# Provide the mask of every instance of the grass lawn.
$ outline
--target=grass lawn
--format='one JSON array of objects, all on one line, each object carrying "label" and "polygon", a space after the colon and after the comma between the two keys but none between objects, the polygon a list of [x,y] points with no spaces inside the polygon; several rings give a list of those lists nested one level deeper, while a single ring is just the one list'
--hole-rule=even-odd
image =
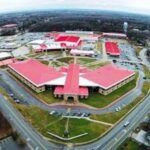
[{"label": "grass lawn", "polygon": [[95,62],[97,60],[93,58],[82,58],[78,57],[77,60],[78,64],[85,65],[89,63]]},{"label": "grass lawn", "polygon": [[30,91],[33,95],[34,96],[40,99],[48,104],[56,103],[62,101],[62,99],[56,98],[54,96],[53,92],[51,90],[47,90],[43,92],[39,93],[37,93],[24,83],[20,80],[14,76],[12,77],[17,80],[19,82],[26,88],[30,90]]},{"label": "grass lawn", "polygon": [[[17,109],[21,112],[26,119],[28,121],[41,133],[45,136],[58,141],[58,139],[56,139],[47,133],[47,132],[51,132],[52,133],[60,136],[63,137],[64,129],[65,131],[65,126],[67,119],[63,119],[59,117],[56,117],[49,115],[49,113],[39,108],[35,107],[32,106],[28,107],[21,105],[16,105]],[[77,139],[70,141],[68,142],[86,142],[98,137],[107,130],[110,127],[102,125],[90,122],[86,120],[78,119],[70,119],[69,122],[69,129],[70,137],[72,137],[81,134],[88,133],[88,135],[86,135]]]},{"label": "grass lawn", "polygon": [[69,64],[74,62],[74,57],[61,57],[63,58],[58,58],[57,61],[61,61],[60,62]]},{"label": "grass lawn", "polygon": [[101,52],[102,54],[102,42],[98,41],[97,44],[97,51]]},{"label": "grass lawn", "polygon": [[130,138],[129,138],[116,150],[140,150],[139,145]]},{"label": "grass lawn", "polygon": [[142,94],[138,97],[131,103],[121,110],[122,111],[107,114],[99,115],[94,115],[90,117],[93,119],[98,120],[110,123],[114,123],[118,121],[120,119],[128,112],[141,100],[145,97],[149,90],[150,84],[149,82],[145,82],[143,86]]},{"label": "grass lawn", "polygon": [[60,63],[56,61],[52,61],[51,64],[51,66],[56,67],[60,67],[64,65],[62,64],[61,66]]},{"label": "grass lawn", "polygon": [[97,61],[97,62],[89,64],[87,67],[91,69],[95,69],[106,65],[111,63],[107,61],[108,62],[103,62]]},{"label": "grass lawn", "polygon": [[41,61],[40,62],[46,65],[50,64],[49,63],[48,61],[43,61],[45,60]]},{"label": "grass lawn", "polygon": [[137,46],[134,47],[136,55],[139,56],[140,51],[144,48],[143,47]]},{"label": "grass lawn", "polygon": [[92,106],[99,108],[102,108],[110,104],[125,94],[134,88],[135,88],[136,84],[136,82],[137,78],[134,79],[134,80],[128,83],[115,91],[105,96],[98,93],[90,93],[89,98],[84,100],[81,100],[81,102],[89,105]]},{"label": "grass lawn", "polygon": [[37,98],[38,97],[45,102],[49,104],[56,103],[62,101],[62,99],[56,98],[54,96],[52,91],[49,91],[47,90],[41,93],[35,93],[33,90],[34,94],[36,94]]},{"label": "grass lawn", "polygon": [[148,67],[144,65],[143,66],[143,67],[146,78],[150,79],[150,71]]}]

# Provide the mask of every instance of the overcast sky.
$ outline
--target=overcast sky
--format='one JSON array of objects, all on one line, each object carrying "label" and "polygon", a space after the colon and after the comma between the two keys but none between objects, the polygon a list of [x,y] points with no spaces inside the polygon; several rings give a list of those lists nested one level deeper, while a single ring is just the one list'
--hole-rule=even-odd
[{"label": "overcast sky", "polygon": [[121,11],[134,12],[141,13],[150,14],[150,0],[0,0],[0,12],[12,11],[25,10],[30,10],[34,9],[34,10],[38,9],[61,8],[66,8],[70,9],[72,8],[77,9],[75,8],[92,9],[108,10]]}]

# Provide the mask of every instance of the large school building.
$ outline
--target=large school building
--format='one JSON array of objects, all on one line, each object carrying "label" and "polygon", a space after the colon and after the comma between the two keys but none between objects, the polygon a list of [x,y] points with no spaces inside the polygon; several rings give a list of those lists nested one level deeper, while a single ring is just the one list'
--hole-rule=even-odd
[{"label": "large school building", "polygon": [[109,64],[94,70],[89,70],[88,68],[82,67],[78,64],[70,64],[69,66],[65,66],[60,68],[56,70],[56,69],[43,64],[36,60],[32,59],[30,59],[23,61],[14,63],[9,65],[8,71],[13,75],[19,79],[24,83],[30,87],[30,88],[38,93],[47,90],[53,90],[55,98],[56,97],[62,98],[66,101],[71,98],[76,102],[80,99],[84,98],[88,98],[89,95],[91,90],[93,89],[101,94],[106,95],[114,91],[122,86],[126,84],[135,78],[135,72],[127,69],[121,68],[113,64]]}]

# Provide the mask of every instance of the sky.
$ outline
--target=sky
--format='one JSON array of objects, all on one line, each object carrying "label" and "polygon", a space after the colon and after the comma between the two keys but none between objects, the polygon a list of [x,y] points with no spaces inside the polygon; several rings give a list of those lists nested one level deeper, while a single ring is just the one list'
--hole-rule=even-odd
[{"label": "sky", "polygon": [[150,15],[150,0],[0,0],[0,12],[2,12],[28,10],[47,9],[52,9],[50,8],[57,9],[92,9],[107,10],[120,11],[131,12],[135,13],[148,14]]}]

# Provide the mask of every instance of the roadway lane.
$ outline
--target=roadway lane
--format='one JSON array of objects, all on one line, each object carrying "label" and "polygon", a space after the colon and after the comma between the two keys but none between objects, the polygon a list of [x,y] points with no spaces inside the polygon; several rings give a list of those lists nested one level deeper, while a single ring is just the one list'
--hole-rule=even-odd
[{"label": "roadway lane", "polygon": [[145,47],[144,49],[140,51],[139,56],[140,58],[143,62],[148,68],[150,67],[150,63],[147,59],[146,53],[147,49]]},{"label": "roadway lane", "polygon": [[37,146],[39,149],[40,150],[51,150],[51,149],[55,150],[59,150],[63,149],[63,146],[59,145],[59,146],[49,142],[43,139],[43,137],[37,133],[35,129],[34,129],[30,126],[28,124],[24,119],[20,113],[14,108],[13,107],[7,100],[6,101],[2,95],[0,95],[0,109],[4,116],[11,124],[21,135],[24,139],[27,139],[28,146],[32,149],[35,149]]},{"label": "roadway lane", "polygon": [[[89,150],[93,149],[94,150],[114,150],[125,140],[135,127],[137,127],[139,123],[143,121],[144,116],[150,112],[150,96],[149,96],[133,111],[122,121],[118,124],[106,135],[104,137],[93,143],[89,144],[83,146],[75,147],[75,150],[85,150],[83,149]],[[124,125],[126,121],[128,121],[130,122],[129,126],[125,128],[123,125]]]}]

